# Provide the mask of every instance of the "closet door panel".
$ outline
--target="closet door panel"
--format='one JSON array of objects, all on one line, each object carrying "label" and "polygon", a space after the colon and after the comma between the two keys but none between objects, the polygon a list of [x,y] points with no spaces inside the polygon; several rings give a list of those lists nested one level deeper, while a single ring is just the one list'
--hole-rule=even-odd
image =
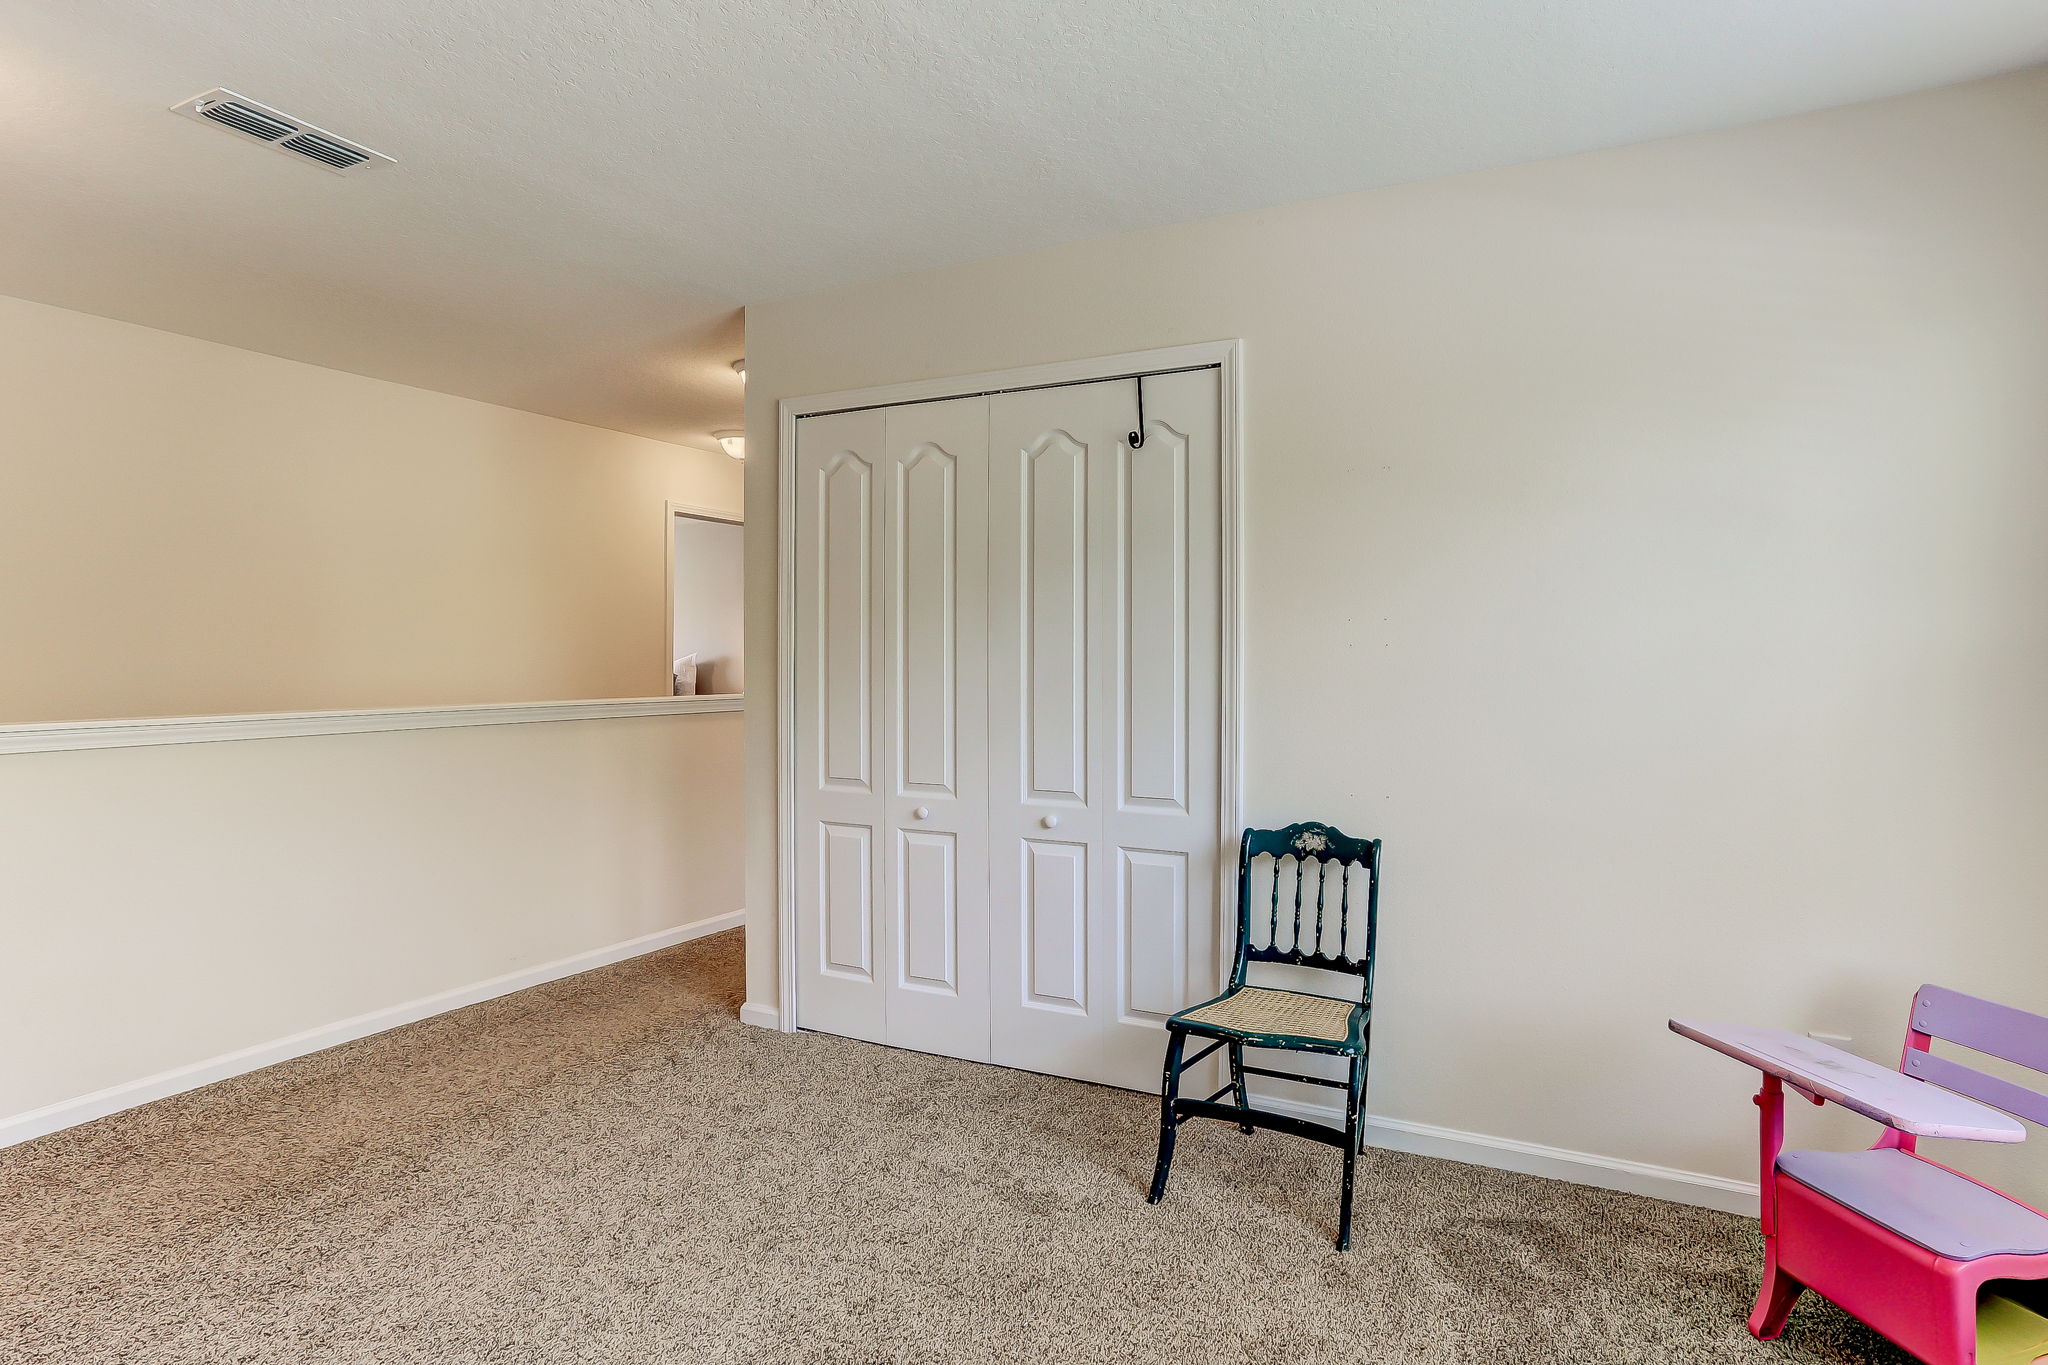
[{"label": "closet door panel", "polygon": [[1118,790],[1121,807],[1186,813],[1189,695],[1188,606],[1188,438],[1156,426],[1141,449],[1119,448],[1117,492],[1123,515],[1120,573],[1119,685],[1116,717],[1122,736]]},{"label": "closet door panel", "polygon": [[1103,812],[1102,839],[1114,878],[1101,952],[1119,992],[1104,1045],[1106,1061],[1135,1086],[1153,1087],[1166,1016],[1221,989],[1217,957],[1223,915],[1218,888],[1220,749],[1220,392],[1216,371],[1150,377],[1147,381],[1144,444],[1116,446],[1116,474],[1108,489],[1104,553],[1112,560],[1114,581],[1104,593],[1103,629],[1115,657],[1096,677],[1111,732],[1101,744],[1114,796]]},{"label": "closet door panel", "polygon": [[[990,398],[990,668],[993,1058],[1006,1064],[1134,1088],[1153,1087],[1164,1043],[1163,1018],[1215,986],[1217,739],[1215,668],[1218,592],[1216,376],[1204,372],[1146,380],[1146,441],[1134,451],[1126,438],[1136,421],[1134,383],[1125,380],[999,395]],[[1063,877],[1050,876],[1056,848]]]},{"label": "closet door panel", "polygon": [[960,482],[959,457],[934,441],[921,441],[896,470],[900,540],[897,546],[896,583],[900,638],[897,759],[901,790],[958,798],[959,674],[956,644],[962,602],[958,522]]},{"label": "closet door panel", "polygon": [[901,926],[902,986],[957,995],[961,984],[959,937],[960,879],[956,834],[932,831],[903,832],[900,837],[899,921]]},{"label": "closet door panel", "polygon": [[993,396],[990,400],[990,796],[992,1058],[1002,1064],[1096,1080],[1090,1057],[1096,973],[1092,942],[1099,888],[1094,848],[1099,830],[1100,773],[1090,743],[1098,716],[1090,668],[1096,649],[1095,490],[1114,423],[1130,404],[1094,385]]},{"label": "closet door panel", "polygon": [[1025,918],[1024,931],[1023,993],[1025,1008],[1085,1014],[1087,1006],[1087,955],[1088,851],[1086,845],[1027,838],[1023,844],[1025,883],[1021,890]]},{"label": "closet door panel", "polygon": [[893,1045],[984,1061],[989,1058],[987,870],[987,661],[986,650],[987,402],[974,398],[890,408],[883,413],[886,484],[884,645],[884,817],[891,854],[885,876],[886,1041]]},{"label": "closet door panel", "polygon": [[883,737],[880,657],[883,425],[880,414],[844,414],[801,423],[797,451],[796,603],[796,764],[795,895],[798,923],[798,1021],[801,1026],[879,1042],[885,1039],[885,985],[879,965],[883,805],[878,769]]},{"label": "closet door panel", "polygon": [[874,464],[853,450],[839,451],[820,472],[821,494],[816,591],[820,599],[818,679],[823,727],[822,779],[839,790],[871,794],[875,720],[872,691],[875,600],[872,570],[875,556]]},{"label": "closet door panel", "polygon": [[871,982],[874,974],[872,889],[873,883],[872,830],[869,826],[820,821],[819,826],[819,911],[823,924],[823,973],[854,981]]},{"label": "closet door panel", "polygon": [[1019,530],[1022,593],[1021,684],[1026,690],[1024,746],[1028,757],[1028,794],[1035,799],[1085,803],[1087,790],[1087,688],[1089,644],[1087,626],[1087,451],[1062,430],[1047,431],[1021,459],[1022,526]]},{"label": "closet door panel", "polygon": [[1118,1022],[1148,1021],[1155,1026],[1191,1002],[1188,990],[1189,854],[1179,851],[1132,850],[1119,849],[1120,868],[1117,889],[1117,926],[1120,937],[1120,994],[1117,1004]]}]

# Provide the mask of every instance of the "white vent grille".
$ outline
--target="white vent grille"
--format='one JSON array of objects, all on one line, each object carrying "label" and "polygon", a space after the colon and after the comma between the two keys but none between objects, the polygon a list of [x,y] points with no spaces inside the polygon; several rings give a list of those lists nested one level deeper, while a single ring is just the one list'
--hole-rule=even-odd
[{"label": "white vent grille", "polygon": [[283,149],[299,153],[338,169],[348,169],[366,162],[372,154],[365,150],[316,133],[302,132],[282,142]]},{"label": "white vent grille", "polygon": [[222,99],[199,105],[198,111],[202,117],[212,120],[265,140],[273,140],[297,132],[296,125],[263,114],[238,101]]},{"label": "white vent grille", "polygon": [[172,107],[174,112],[196,120],[213,123],[293,156],[312,161],[333,172],[345,173],[381,165],[395,164],[395,159],[228,90],[216,88]]}]

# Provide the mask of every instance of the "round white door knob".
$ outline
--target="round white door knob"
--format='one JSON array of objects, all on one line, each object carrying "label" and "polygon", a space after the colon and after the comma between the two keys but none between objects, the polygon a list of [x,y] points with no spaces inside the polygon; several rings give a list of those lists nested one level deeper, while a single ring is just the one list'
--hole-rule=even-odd
[{"label": "round white door knob", "polygon": [[1052,829],[1057,828],[1060,822],[1058,816],[1049,814],[1041,818],[1041,826],[1047,829]]},{"label": "round white door knob", "polygon": [[928,819],[931,813],[929,807],[921,806],[915,809],[913,813],[915,818],[920,821]]}]

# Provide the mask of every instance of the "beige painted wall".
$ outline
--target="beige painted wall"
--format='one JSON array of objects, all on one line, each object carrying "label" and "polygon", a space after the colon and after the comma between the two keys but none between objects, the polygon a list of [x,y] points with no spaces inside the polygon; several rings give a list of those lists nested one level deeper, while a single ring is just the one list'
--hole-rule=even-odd
[{"label": "beige painted wall", "polygon": [[[1664,1031],[1672,1012],[1845,1032],[1874,1057],[1895,1050],[1909,992],[1927,978],[2048,1011],[2048,386],[2048,72],[1730,131],[1224,218],[900,278],[749,308],[749,661],[759,680],[775,669],[775,403],[781,397],[1227,337],[1245,340],[1249,818],[1264,825],[1312,815],[1387,840],[1385,929],[1372,1108],[1385,1116],[1724,1176],[1752,1176],[1748,1073]],[[775,1003],[774,709],[758,704],[749,718],[750,1000]],[[2048,1193],[2041,1152],[2017,1151],[2005,1166],[2037,1194]]]},{"label": "beige painted wall", "polygon": [[7,831],[0,886],[0,1133],[8,1118],[223,1055],[742,908],[739,714],[718,713],[0,756],[0,829]]},{"label": "beige painted wall", "polygon": [[666,500],[739,512],[740,470],[724,456],[379,381],[6,297],[0,301],[0,723],[133,717],[666,695]]}]

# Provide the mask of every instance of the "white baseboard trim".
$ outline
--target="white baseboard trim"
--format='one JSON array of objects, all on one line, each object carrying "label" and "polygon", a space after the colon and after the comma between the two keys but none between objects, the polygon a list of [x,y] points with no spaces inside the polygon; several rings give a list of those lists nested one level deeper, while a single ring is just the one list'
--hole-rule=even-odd
[{"label": "white baseboard trim", "polygon": [[781,1027],[781,1019],[779,1011],[774,1007],[749,1001],[742,1005],[739,1015],[741,1022],[757,1027],[779,1031]]},{"label": "white baseboard trim", "polygon": [[[1651,1197],[1671,1202],[1715,1209],[1754,1218],[1758,1211],[1758,1188],[1755,1183],[1449,1128],[1367,1114],[1366,1142],[1373,1146]],[[1252,1105],[1311,1121],[1342,1126],[1340,1109],[1253,1092]]]},{"label": "white baseboard trim", "polygon": [[163,1098],[493,998],[557,980],[742,925],[746,912],[736,911],[618,943],[365,1014],[166,1071],[0,1120],[0,1147],[6,1147]]}]

